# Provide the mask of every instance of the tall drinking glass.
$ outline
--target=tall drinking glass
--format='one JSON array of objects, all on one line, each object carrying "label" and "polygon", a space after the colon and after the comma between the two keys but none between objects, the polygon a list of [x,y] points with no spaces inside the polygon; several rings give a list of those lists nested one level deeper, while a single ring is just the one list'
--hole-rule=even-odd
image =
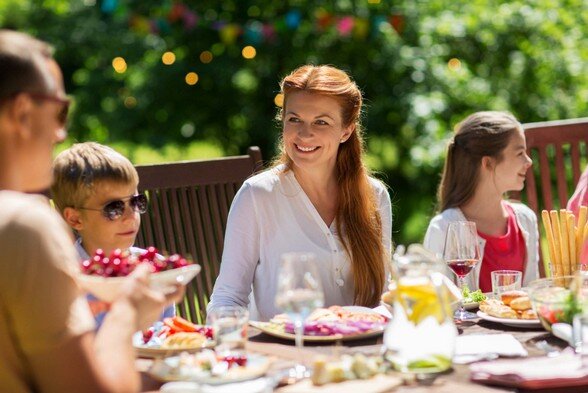
[{"label": "tall drinking glass", "polygon": [[[278,281],[278,286],[275,301],[276,306],[287,314],[293,322],[295,334],[295,343],[298,348],[303,348],[303,343],[304,321],[313,310],[323,306],[324,302],[324,296],[318,273],[316,257],[313,253],[288,253],[282,255]],[[295,368],[295,373],[294,377],[300,378],[308,375],[308,373],[305,366],[300,363]]]},{"label": "tall drinking glass", "polygon": [[[465,278],[480,260],[480,254],[475,223],[467,221],[457,221],[449,224],[447,231],[444,251],[443,256],[446,263],[456,275],[458,279],[458,286],[462,291],[465,282]],[[461,302],[459,308],[454,315],[455,320],[463,321],[477,318],[477,315],[466,311],[463,306],[463,302]]]}]

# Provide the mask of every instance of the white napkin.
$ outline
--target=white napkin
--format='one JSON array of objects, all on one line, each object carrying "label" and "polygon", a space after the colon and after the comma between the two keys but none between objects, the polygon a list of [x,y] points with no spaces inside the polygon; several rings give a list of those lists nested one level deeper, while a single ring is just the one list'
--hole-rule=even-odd
[{"label": "white napkin", "polygon": [[524,357],[529,354],[524,348],[521,343],[510,334],[482,334],[458,336],[456,342],[453,363],[464,364],[479,360],[493,358],[500,356],[509,357]]},{"label": "white napkin", "polygon": [[522,379],[531,380],[544,380],[570,378],[580,378],[588,375],[588,369],[582,366],[582,359],[574,354],[573,350],[568,350],[556,357],[543,357],[531,358],[523,360],[505,360],[490,362],[477,363],[470,366],[472,373],[491,375],[516,375]]}]

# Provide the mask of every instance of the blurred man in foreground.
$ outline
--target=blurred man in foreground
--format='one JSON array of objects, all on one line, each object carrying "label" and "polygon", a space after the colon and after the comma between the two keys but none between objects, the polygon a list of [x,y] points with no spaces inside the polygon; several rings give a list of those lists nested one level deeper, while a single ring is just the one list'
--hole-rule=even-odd
[{"label": "blurred man in foreground", "polygon": [[140,266],[129,278],[98,333],[94,334],[94,322],[87,303],[75,281],[78,258],[66,225],[41,197],[26,194],[26,192],[45,190],[51,185],[52,146],[66,138],[65,126],[69,102],[65,94],[60,68],[52,57],[52,50],[48,45],[25,34],[0,29],[0,349],[0,392],[46,391],[51,392],[138,391],[141,379],[135,369],[131,336],[136,331],[145,328],[157,318],[163,306],[181,298],[181,288],[166,296],[148,288],[148,266]]}]

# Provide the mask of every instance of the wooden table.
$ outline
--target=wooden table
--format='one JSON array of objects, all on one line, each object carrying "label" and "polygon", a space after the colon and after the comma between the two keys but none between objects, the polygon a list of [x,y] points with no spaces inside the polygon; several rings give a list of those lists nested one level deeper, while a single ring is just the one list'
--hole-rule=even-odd
[{"label": "wooden table", "polygon": [[[255,352],[274,357],[276,361],[272,362],[271,373],[291,366],[301,359],[311,361],[314,356],[318,354],[331,355],[360,352],[371,355],[380,353],[382,345],[382,337],[346,342],[342,345],[319,345],[312,343],[305,344],[305,348],[301,350],[296,349],[292,342],[268,336],[250,327],[249,332],[250,337],[247,346],[248,351]],[[475,323],[470,323],[466,325],[458,325],[458,332],[463,335],[476,334],[509,333],[521,342],[531,357],[544,355],[544,352],[536,347],[536,343],[543,340],[560,349],[564,349],[568,344],[542,329],[525,329],[505,326],[501,324],[480,320]],[[400,393],[405,392],[416,393],[425,392],[448,393],[481,393],[512,392],[517,390],[498,387],[492,387],[474,383],[469,380],[470,374],[468,365],[454,365],[453,371],[438,377],[430,387],[414,383],[399,387],[395,391]],[[144,391],[152,391],[160,386],[155,382],[145,375],[144,382]],[[138,359],[137,366],[141,371],[145,371],[149,366],[152,360]],[[279,392],[285,388],[279,388],[275,390]],[[355,391],[349,393],[368,393]],[[343,388],[339,392],[344,393]]]}]

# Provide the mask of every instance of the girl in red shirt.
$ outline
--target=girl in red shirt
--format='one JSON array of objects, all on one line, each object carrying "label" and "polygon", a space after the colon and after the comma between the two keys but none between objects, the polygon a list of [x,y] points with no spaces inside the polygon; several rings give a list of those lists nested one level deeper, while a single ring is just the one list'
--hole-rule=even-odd
[{"label": "girl in red shirt", "polygon": [[503,112],[479,112],[471,115],[459,124],[455,134],[448,147],[447,157],[439,189],[438,199],[441,212],[430,221],[424,244],[433,252],[442,253],[448,224],[453,221],[471,221],[476,224],[482,259],[466,279],[471,290],[480,288],[484,292],[492,291],[490,273],[495,270],[507,269],[523,271],[523,283],[538,278],[538,236],[536,216],[526,205],[506,201],[504,197],[508,191],[520,191],[524,186],[525,175],[532,162],[526,151],[526,143],[522,126],[511,114]]}]

